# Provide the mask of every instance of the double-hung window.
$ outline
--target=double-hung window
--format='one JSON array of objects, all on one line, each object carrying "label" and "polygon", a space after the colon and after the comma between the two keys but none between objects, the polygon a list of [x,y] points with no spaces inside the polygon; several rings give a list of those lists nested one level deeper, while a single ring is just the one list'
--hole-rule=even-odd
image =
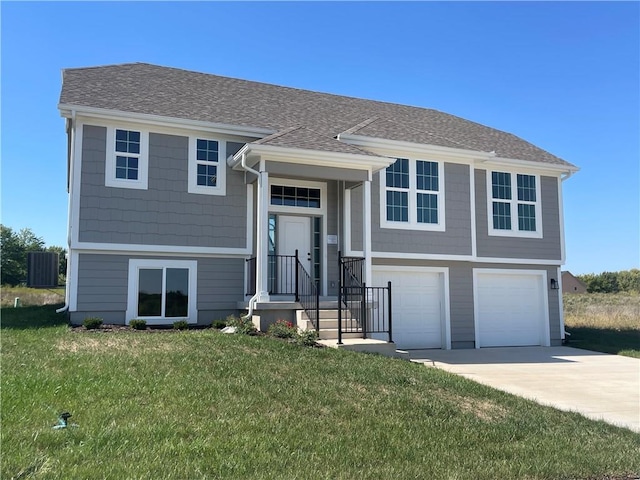
[{"label": "double-hung window", "polygon": [[444,218],[444,205],[442,165],[438,162],[415,159],[398,158],[395,163],[388,167],[385,172],[381,173],[381,227],[386,228],[417,229],[443,231],[445,227]]},{"label": "double-hung window", "polygon": [[147,189],[148,181],[148,157],[147,153],[148,139],[148,133],[137,129],[107,127],[107,158],[105,172],[105,186],[139,189]]},{"label": "double-hung window", "polygon": [[514,236],[537,237],[542,237],[541,220],[541,213],[539,187],[539,177],[535,175],[521,174],[497,171],[491,171],[488,177],[489,196],[490,200],[489,209],[489,234],[500,236]]},{"label": "double-hung window", "polygon": [[203,136],[192,136],[189,141],[188,192],[191,193],[215,195],[225,195],[226,189],[225,142]]}]

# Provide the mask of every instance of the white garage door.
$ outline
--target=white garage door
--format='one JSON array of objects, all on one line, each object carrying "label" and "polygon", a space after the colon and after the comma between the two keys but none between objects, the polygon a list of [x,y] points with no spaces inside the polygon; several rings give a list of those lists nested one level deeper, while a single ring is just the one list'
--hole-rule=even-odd
[{"label": "white garage door", "polygon": [[444,312],[443,299],[443,274],[438,272],[428,272],[412,270],[399,270],[378,269],[374,267],[373,274],[374,285],[386,285],[387,281],[392,281],[393,339],[397,346],[402,349],[444,348],[443,335]]},{"label": "white garage door", "polygon": [[548,323],[546,311],[546,291],[544,287],[544,277],[535,274],[501,273],[484,273],[476,271],[476,327],[478,331],[478,347],[517,346],[548,345],[548,329],[545,329],[545,323]]}]

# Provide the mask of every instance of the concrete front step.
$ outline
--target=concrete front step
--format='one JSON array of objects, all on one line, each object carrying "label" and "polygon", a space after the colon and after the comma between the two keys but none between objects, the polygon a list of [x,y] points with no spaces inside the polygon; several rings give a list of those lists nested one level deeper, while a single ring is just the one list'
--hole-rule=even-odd
[{"label": "concrete front step", "polygon": [[[336,340],[338,337],[338,329],[328,328],[321,328],[319,331],[319,338],[322,340]],[[354,332],[352,333],[343,333],[342,336],[343,339],[353,339],[362,338],[362,332]]]},{"label": "concrete front step", "polygon": [[407,353],[396,349],[395,343],[372,339],[365,339],[360,338],[356,339],[344,339],[342,344],[340,346],[335,339],[319,340],[318,343],[328,347],[348,350],[358,352],[374,353],[390,357],[408,359]]}]

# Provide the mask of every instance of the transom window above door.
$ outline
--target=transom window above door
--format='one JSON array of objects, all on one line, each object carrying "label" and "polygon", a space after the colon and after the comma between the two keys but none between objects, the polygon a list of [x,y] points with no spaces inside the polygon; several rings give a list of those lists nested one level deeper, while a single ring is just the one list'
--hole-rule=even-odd
[{"label": "transom window above door", "polygon": [[270,201],[271,205],[310,208],[321,209],[321,190],[317,188],[277,185],[271,185],[271,192]]},{"label": "transom window above door", "polygon": [[443,174],[441,162],[404,158],[398,158],[395,163],[388,167],[385,172],[381,172],[381,227],[387,228],[444,231],[445,227],[444,216]]}]

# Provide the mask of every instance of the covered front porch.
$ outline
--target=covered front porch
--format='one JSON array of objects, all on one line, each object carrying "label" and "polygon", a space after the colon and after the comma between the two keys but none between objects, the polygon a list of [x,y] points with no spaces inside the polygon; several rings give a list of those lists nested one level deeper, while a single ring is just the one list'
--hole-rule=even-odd
[{"label": "covered front porch", "polygon": [[[373,174],[391,163],[392,159],[366,154],[362,151],[345,153],[311,151],[271,145],[264,139],[246,145],[228,161],[231,167],[245,172],[246,183],[253,185],[254,219],[253,255],[246,259],[246,282],[245,301],[239,303],[239,308],[247,309],[259,330],[265,330],[272,323],[281,319],[296,323],[301,329],[316,329],[323,340],[333,340],[339,345],[355,338],[392,343],[392,317],[390,285],[373,286],[371,263],[371,186]],[[351,250],[350,242],[345,241],[351,228],[347,201],[356,186],[362,194],[362,250],[358,256],[344,256],[339,252]]]}]

